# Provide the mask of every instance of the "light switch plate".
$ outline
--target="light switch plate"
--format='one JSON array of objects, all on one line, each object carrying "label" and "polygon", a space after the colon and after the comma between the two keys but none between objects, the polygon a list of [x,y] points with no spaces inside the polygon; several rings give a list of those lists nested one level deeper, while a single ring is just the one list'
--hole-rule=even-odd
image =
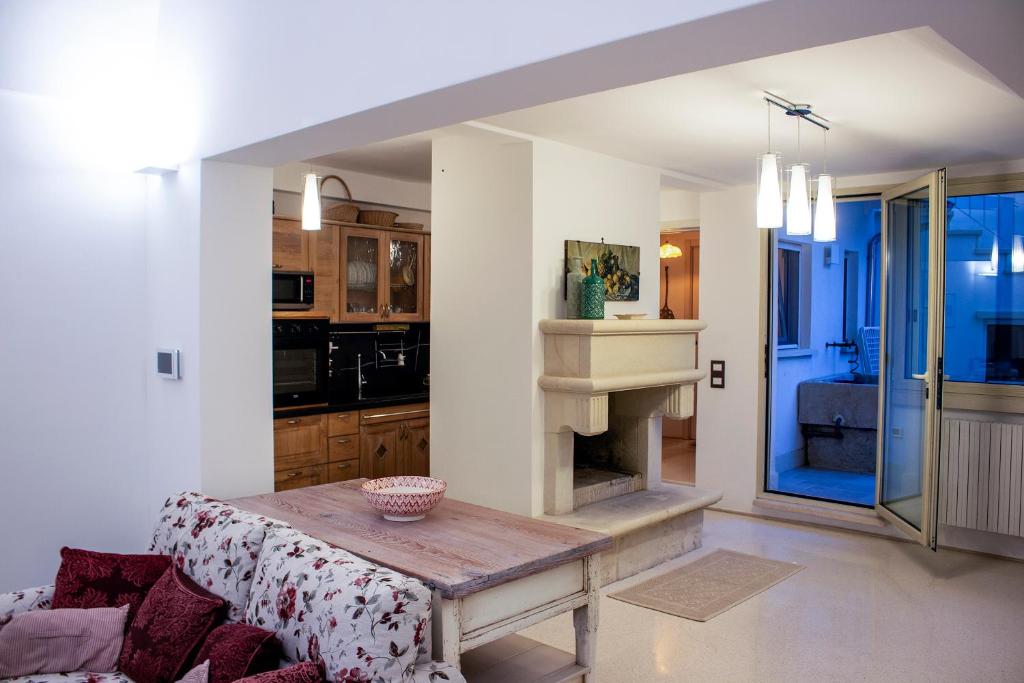
[{"label": "light switch plate", "polygon": [[725,360],[710,360],[710,388],[725,388]]}]

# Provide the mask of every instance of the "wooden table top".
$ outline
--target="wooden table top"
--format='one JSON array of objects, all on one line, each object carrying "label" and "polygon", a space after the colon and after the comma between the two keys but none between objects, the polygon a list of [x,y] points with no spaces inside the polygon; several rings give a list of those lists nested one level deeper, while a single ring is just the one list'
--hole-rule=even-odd
[{"label": "wooden table top", "polygon": [[359,490],[363,479],[236,499],[229,502],[242,509],[284,521],[302,532],[335,545],[376,564],[390,568],[420,580],[450,599],[458,598],[595,554],[612,546],[611,536],[499,511],[446,498],[423,519],[415,522],[390,522],[370,507]]}]

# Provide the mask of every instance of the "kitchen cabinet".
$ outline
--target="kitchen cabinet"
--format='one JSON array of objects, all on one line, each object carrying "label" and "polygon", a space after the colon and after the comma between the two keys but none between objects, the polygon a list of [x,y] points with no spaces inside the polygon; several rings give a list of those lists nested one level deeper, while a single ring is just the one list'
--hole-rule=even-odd
[{"label": "kitchen cabinet", "polygon": [[355,459],[329,463],[326,467],[327,472],[326,479],[326,483],[335,483],[360,477],[360,463],[358,458]]},{"label": "kitchen cabinet", "polygon": [[398,435],[399,427],[397,423],[384,423],[361,427],[360,440],[360,475],[371,479],[388,476],[395,476],[399,474],[398,463]]},{"label": "kitchen cabinet", "polygon": [[325,468],[322,464],[303,468],[299,468],[290,470],[276,471],[274,476],[275,486],[275,491],[282,491],[318,485],[326,482],[325,473]]},{"label": "kitchen cabinet", "polygon": [[274,217],[272,221],[272,266],[274,270],[293,271],[310,271],[309,233],[301,230],[301,221],[294,219]]},{"label": "kitchen cabinet", "polygon": [[423,290],[423,321],[429,321],[430,317],[431,276],[431,246],[432,238],[428,233],[424,238]]},{"label": "kitchen cabinet", "polygon": [[388,233],[388,258],[386,298],[384,311],[385,319],[391,321],[421,321],[425,319],[423,306],[425,277],[424,268],[424,234]]},{"label": "kitchen cabinet", "polygon": [[430,476],[429,444],[430,439],[429,430],[429,419],[422,418],[402,422],[403,426],[399,433],[399,459],[400,467],[404,474],[423,476]]},{"label": "kitchen cabinet", "polygon": [[360,436],[361,444],[361,476],[372,478],[394,474],[429,476],[429,403],[419,403],[362,411],[360,418],[361,424]]},{"label": "kitchen cabinet", "polygon": [[320,231],[309,232],[309,256],[314,277],[314,310],[323,315],[327,315],[332,323],[340,322],[339,298],[340,294],[339,285],[340,255],[341,233],[336,226],[324,223]]}]

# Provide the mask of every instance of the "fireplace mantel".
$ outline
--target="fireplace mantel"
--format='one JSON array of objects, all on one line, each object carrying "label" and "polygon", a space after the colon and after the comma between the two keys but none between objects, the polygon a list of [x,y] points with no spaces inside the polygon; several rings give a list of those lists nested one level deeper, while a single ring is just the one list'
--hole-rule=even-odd
[{"label": "fireplace mantel", "polygon": [[549,514],[564,514],[572,511],[573,477],[572,432],[591,437],[609,430],[609,394],[615,393],[617,419],[635,420],[638,438],[635,468],[643,477],[645,488],[660,486],[660,417],[683,419],[694,415],[694,386],[706,373],[696,369],[696,337],[707,325],[696,320],[541,320],[539,327],[544,336],[544,373],[537,382],[544,391],[545,421],[545,511]]}]

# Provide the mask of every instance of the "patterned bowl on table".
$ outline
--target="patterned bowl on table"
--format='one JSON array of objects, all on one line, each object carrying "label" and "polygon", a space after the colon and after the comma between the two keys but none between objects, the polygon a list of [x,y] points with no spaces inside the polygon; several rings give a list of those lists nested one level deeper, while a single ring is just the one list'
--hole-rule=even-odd
[{"label": "patterned bowl on table", "polygon": [[447,486],[446,482],[440,479],[418,476],[396,476],[374,479],[363,483],[361,489],[364,496],[372,507],[382,513],[386,520],[404,522],[420,520],[441,501],[444,496]]}]

